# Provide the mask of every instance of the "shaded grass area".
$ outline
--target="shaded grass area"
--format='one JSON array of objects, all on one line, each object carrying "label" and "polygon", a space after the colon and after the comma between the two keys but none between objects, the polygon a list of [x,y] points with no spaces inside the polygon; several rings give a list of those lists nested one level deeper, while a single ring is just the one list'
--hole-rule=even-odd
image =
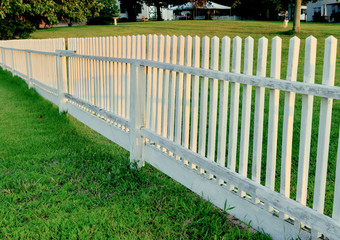
[{"label": "shaded grass area", "polygon": [[54,105],[44,100],[33,90],[29,90],[24,82],[16,77],[11,77],[10,73],[0,70],[0,224],[0,238],[5,239],[143,239],[179,239],[269,239],[268,236],[258,233],[252,233],[233,224],[227,220],[227,215],[149,165],[138,171],[130,168],[128,152],[96,133],[66,114],[59,115],[58,110]]}]

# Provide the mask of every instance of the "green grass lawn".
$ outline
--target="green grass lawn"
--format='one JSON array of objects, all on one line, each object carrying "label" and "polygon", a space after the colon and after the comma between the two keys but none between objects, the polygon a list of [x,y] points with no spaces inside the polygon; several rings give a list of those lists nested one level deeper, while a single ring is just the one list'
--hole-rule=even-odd
[{"label": "green grass lawn", "polygon": [[10,73],[0,70],[0,235],[1,239],[164,239],[269,239],[266,235],[250,232],[233,224],[224,213],[149,165],[138,171],[130,168],[128,152],[114,144],[66,114],[59,115],[57,107],[42,98],[33,90],[29,90],[24,82],[17,77],[13,78]]},{"label": "green grass lawn", "polygon": [[[169,21],[165,22],[157,22],[119,23],[117,27],[112,25],[106,26],[86,26],[58,28],[37,31],[31,36],[34,38],[51,38],[62,37],[66,38],[75,37],[86,37],[149,34],[177,35],[206,36],[212,37],[217,36],[221,38],[228,35],[231,39],[238,35],[243,39],[251,35],[255,40],[254,67],[254,74],[256,72],[257,40],[263,36],[269,38],[269,45],[267,71],[267,77],[270,73],[270,64],[271,58],[270,51],[272,38],[278,36],[282,38],[282,57],[281,78],[286,80],[288,57],[289,39],[295,36],[290,29],[292,29],[292,23],[290,23],[288,28],[284,29],[281,22],[245,21]],[[312,23],[301,23],[302,32],[297,35],[301,40],[298,74],[298,81],[303,81],[304,58],[305,38],[312,35],[318,39],[315,82],[321,84],[322,79],[325,39],[331,35],[340,40],[340,24]],[[340,101],[335,99],[333,109],[328,169],[326,199],[325,202],[325,214],[331,216],[333,205],[335,173],[337,146],[340,122]],[[314,181],[317,152],[318,136],[319,126],[320,98],[314,97],[313,121],[311,145],[310,166],[307,206],[312,207],[313,205]],[[276,191],[280,192],[280,172],[284,101],[284,92],[281,92],[280,99],[280,114],[278,136],[278,144],[276,176]],[[262,174],[261,180],[264,185],[265,173],[267,145],[269,96],[269,91],[267,88],[266,93],[266,108],[264,118],[264,130]],[[295,107],[293,147],[299,145],[300,123],[301,114],[302,95],[297,93]],[[298,170],[299,148],[294,147],[292,154],[292,175],[291,198],[296,199],[296,186]],[[336,72],[335,85],[340,87],[340,61],[337,61]],[[253,112],[255,107],[255,88],[253,88],[253,104],[252,106]],[[253,122],[254,116],[251,121],[250,140],[253,136]],[[252,159],[252,139],[250,145],[249,158]],[[251,177],[251,162],[248,168],[248,177]],[[241,125],[241,103],[240,105],[239,129]],[[340,44],[338,44],[338,57],[340,53]],[[242,99],[242,87],[241,94],[240,99]],[[240,138],[240,128],[239,130],[239,140]]]},{"label": "green grass lawn", "polygon": [[[58,110],[49,103],[43,101],[32,91],[28,91],[18,79],[13,80],[7,73],[0,72],[0,109],[3,113],[0,117],[0,143],[5,146],[0,148],[0,205],[0,216],[7,216],[0,223],[0,233],[15,238],[19,237],[20,231],[25,236],[49,238],[49,236],[66,237],[91,237],[105,238],[106,232],[111,237],[134,238],[138,236],[142,238],[214,238],[221,238],[226,234],[226,238],[263,238],[263,235],[253,235],[237,228],[230,228],[225,215],[184,188],[149,166],[139,171],[129,169],[128,153],[93,132],[67,115],[58,116]],[[221,38],[226,35],[232,38],[238,35],[244,39],[251,35],[255,40],[255,50],[259,39],[263,36],[269,38],[269,48],[272,37],[278,36],[283,39],[283,45],[281,77],[285,80],[289,39],[294,36],[289,29],[282,29],[282,22],[237,21],[170,21],[172,22],[120,23],[116,26],[87,26],[46,29],[35,32],[31,38],[86,37],[146,34],[216,36]],[[316,83],[322,83],[324,40],[330,35],[340,39],[340,24],[302,23],[302,32],[297,35],[301,40],[298,82],[303,80],[304,39],[310,35],[315,36],[318,40],[316,75]],[[334,185],[337,144],[340,122],[340,101],[335,100],[333,111],[325,209],[325,214],[331,217]],[[307,205],[312,207],[316,152],[320,103],[320,98],[315,98],[313,118],[313,126],[309,184]],[[296,96],[293,146],[298,146],[299,142],[301,105],[301,94]],[[293,148],[291,199],[295,199],[297,174],[298,148]],[[279,122],[276,190],[279,190],[280,161],[283,117]],[[263,157],[262,169],[265,169],[268,114],[265,110]],[[340,61],[337,61],[335,85],[340,86]],[[280,116],[283,116],[284,93],[280,94]],[[270,52],[269,50],[267,70],[269,76],[270,62]],[[268,109],[268,90],[266,90],[266,109]],[[338,42],[338,57],[340,52],[340,46]],[[263,170],[262,182],[263,183],[265,170]],[[249,137],[252,139],[253,128]]]},{"label": "green grass lawn", "polygon": [[[258,21],[205,21],[167,21],[159,22],[155,21],[130,23],[120,23],[116,26],[112,25],[102,26],[87,26],[65,27],[39,30],[32,34],[32,38],[36,39],[53,38],[95,37],[104,36],[135,35],[142,34],[146,35],[151,34],[175,35],[179,36],[181,35],[185,36],[189,35],[202,37],[207,36],[211,37],[216,36],[222,39],[225,36],[232,38],[239,36],[243,39],[251,35],[255,40],[255,52],[254,56],[257,56],[257,42],[259,38],[264,37],[269,38],[269,50],[271,46],[271,39],[276,36],[282,37],[282,65],[281,78],[285,80],[287,69],[289,39],[295,36],[292,32],[292,23],[285,29],[282,22]],[[340,40],[340,23],[333,24],[323,23],[307,23],[301,23],[301,32],[297,35],[301,40],[298,82],[303,80],[304,40],[311,35],[318,39],[316,77],[316,83],[321,83],[322,75],[324,51],[324,40],[331,35]],[[337,63],[337,73],[336,85],[340,86],[340,60]],[[270,62],[270,51],[268,51],[268,63]],[[338,44],[338,56],[340,53],[340,44]],[[270,68],[268,64],[268,68],[267,75],[269,75]],[[256,64],[254,64],[254,70],[256,70]]]}]

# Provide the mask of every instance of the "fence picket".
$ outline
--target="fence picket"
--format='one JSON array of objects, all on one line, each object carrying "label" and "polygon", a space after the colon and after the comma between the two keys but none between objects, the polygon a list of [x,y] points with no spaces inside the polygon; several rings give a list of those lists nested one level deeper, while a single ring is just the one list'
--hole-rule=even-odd
[{"label": "fence picket", "polygon": [[[218,79],[211,79],[210,82],[210,100],[209,113],[208,136],[208,143],[207,158],[212,161],[215,161],[216,138],[216,132],[217,114],[218,92]],[[215,36],[211,40],[211,64],[210,68],[213,70],[218,70],[219,66],[219,38]],[[211,174],[208,175],[211,179],[214,176]]]},{"label": "fence picket", "polygon": [[[201,80],[201,86],[200,107],[200,112],[199,133],[199,142],[198,151],[200,155],[205,156],[206,146],[206,137],[207,119],[208,91],[208,85],[209,81],[208,78],[203,78],[203,80]],[[209,37],[205,36],[202,40],[202,59],[201,68],[206,69],[210,68],[209,67],[209,57],[210,41]],[[200,173],[202,173],[205,171],[202,169],[200,169]]]},{"label": "fence picket", "polygon": [[[183,108],[183,119],[182,140],[182,144],[185,148],[189,149],[189,144],[190,122],[190,112],[191,90],[191,76],[190,74],[186,74],[184,79]],[[185,39],[185,57],[184,62],[185,66],[192,66],[192,58],[193,44],[193,40],[191,36],[187,36]]]},{"label": "fence picket", "polygon": [[[130,92],[131,72],[131,64],[127,63],[126,66],[126,87],[125,91],[126,95],[126,119],[130,119]],[[127,36],[126,43],[126,58],[132,58],[132,40],[131,36]]]},{"label": "fence picket", "polygon": [[[226,81],[220,81],[219,112],[218,138],[217,157],[217,163],[224,167],[225,165],[226,150],[227,130],[228,108],[229,83]],[[222,40],[221,59],[221,71],[226,72],[230,72],[230,38],[225,36]],[[223,179],[220,183],[221,184],[223,183]]]},{"label": "fence picket", "polygon": [[[324,206],[325,193],[328,159],[329,146],[330,138],[330,132],[332,112],[333,99],[321,98],[320,112],[319,129],[318,140],[317,159],[316,166],[315,183],[314,192],[313,209],[323,214]],[[334,86],[335,74],[336,59],[337,45],[337,41],[332,35],[326,39],[325,43],[324,64],[322,80],[322,85]]]},{"label": "fence picket", "polygon": [[[147,95],[146,109],[146,127],[149,128],[150,128],[151,124],[151,105],[152,97],[151,99],[152,85],[152,69],[151,67],[147,67],[147,90],[146,97]],[[147,48],[146,59],[151,61],[152,59],[152,53],[153,43],[153,39],[151,34],[150,33],[147,37]]]},{"label": "fence picket", "polygon": [[[293,133],[294,112],[295,106],[295,93],[290,92],[286,92],[285,95],[284,113],[282,141],[281,167],[281,176],[280,193],[286,196],[286,197],[290,197],[291,168],[292,143]],[[296,81],[297,77],[297,72],[299,56],[300,40],[297,36],[290,39],[288,60],[287,73],[287,81]]]},{"label": "fence picket", "polygon": [[[191,110],[191,123],[190,144],[190,148],[193,152],[197,152],[197,147],[198,125],[198,120],[199,98],[199,84],[200,80],[199,76],[194,76],[193,79],[192,89]],[[198,68],[199,68],[200,64],[200,38],[196,35],[193,39],[193,67]]]},{"label": "fence picket", "polygon": [[[240,154],[239,169],[239,173],[243,176],[247,177],[248,163],[249,141],[250,122],[251,108],[251,104],[252,86],[245,84],[243,87],[242,113],[241,133],[240,146]],[[244,74],[249,75],[253,75],[253,63],[254,39],[248,36],[245,40],[244,61]],[[245,197],[245,194],[242,190],[240,193],[241,197]]]},{"label": "fence picket", "polygon": [[[176,97],[176,101],[175,128],[175,141],[177,144],[181,144],[182,121],[183,109],[183,88],[184,74],[182,73],[178,73],[177,76]],[[178,53],[177,64],[180,65],[184,65],[184,55],[185,43],[185,39],[183,36],[179,36],[178,39]]]},{"label": "fence picket", "polygon": [[[162,123],[163,121],[162,128],[162,136],[166,138],[168,135],[168,119],[169,113],[168,115],[169,107],[169,97],[170,71],[165,69],[163,78],[164,80],[163,94],[162,119]],[[171,43],[171,38],[169,35],[165,36],[164,53],[164,62],[166,63],[170,63]]]},{"label": "fence picket", "polygon": [[[176,87],[176,72],[172,70],[170,78],[170,87],[169,104],[168,129],[168,135],[170,140],[174,140],[174,135],[175,127],[174,129],[175,123],[175,107]],[[177,56],[178,40],[177,36],[172,36],[171,39],[171,64],[176,64],[177,62]]]},{"label": "fence picket", "polygon": [[[313,111],[313,95],[303,95],[302,99],[302,103],[300,135],[300,139],[299,162],[298,170],[297,191],[296,200],[302,204],[306,206],[307,193],[307,189],[309,169],[310,148],[311,136],[312,121]],[[305,48],[305,54],[304,77],[304,83],[314,83],[315,74],[316,54],[317,42],[316,38],[311,36],[306,39]]]},{"label": "fence picket", "polygon": [[[156,124],[155,129],[156,127],[156,131],[160,136],[162,133],[162,110],[163,90],[163,69],[158,69],[157,84],[156,93],[157,91],[156,100],[156,110],[155,108],[156,114]],[[158,46],[158,57],[157,61],[162,62],[164,62],[164,55],[165,37],[162,35],[160,35],[158,41],[159,41]]]},{"label": "fence picket", "polygon": [[[150,100],[151,98],[150,108],[150,112],[151,116],[150,117],[151,125],[151,129],[156,132],[156,115],[157,95],[157,87],[158,83],[157,78],[158,69],[156,68],[152,68],[151,88],[151,92]],[[157,35],[153,35],[152,38],[153,43],[152,46],[152,60],[154,61],[158,61],[158,44],[159,44]]]},{"label": "fence picket", "polygon": [[[115,87],[115,64],[112,60],[110,63],[110,69],[109,73],[110,75],[109,79],[110,83],[109,94],[110,95],[109,102],[110,107],[109,110],[110,112],[115,113],[115,105],[114,107],[115,99],[114,91]],[[109,44],[109,55],[110,57],[114,57],[114,37],[110,37]]]},{"label": "fence picket", "polygon": [[[122,117],[125,118],[126,118],[126,97],[127,73],[127,65],[126,63],[122,63],[122,67],[121,84],[122,88],[121,91],[122,107],[121,105],[122,113]],[[128,37],[124,36],[122,38],[122,53],[121,57],[124,58],[126,58],[127,48],[127,38]]]},{"label": "fence picket", "polygon": [[[236,160],[237,148],[238,136],[237,138],[238,132],[238,122],[239,108],[239,104],[240,84],[233,82],[230,85],[231,94],[230,97],[230,112],[229,133],[228,156],[228,165],[227,165],[230,170],[235,171],[236,169]],[[232,73],[240,73],[241,67],[241,55],[242,39],[238,36],[233,39],[233,44],[232,67]],[[233,185],[229,187],[233,190]]]},{"label": "fence picket", "polygon": [[[114,80],[113,89],[114,94],[113,99],[114,99],[113,106],[113,114],[114,112],[117,116],[118,114],[118,71],[119,73],[118,67],[119,63],[115,62],[114,61],[113,68],[114,69],[113,71],[114,77],[113,75]],[[118,39],[117,37],[113,37],[113,57],[117,58],[118,56]]]}]

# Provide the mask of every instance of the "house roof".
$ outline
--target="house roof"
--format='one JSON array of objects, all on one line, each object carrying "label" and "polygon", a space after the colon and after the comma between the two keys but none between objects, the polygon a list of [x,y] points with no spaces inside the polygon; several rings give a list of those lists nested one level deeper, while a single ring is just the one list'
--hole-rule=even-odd
[{"label": "house roof", "polygon": [[[207,1],[207,3],[202,7],[198,7],[196,8],[205,9],[231,9],[231,7],[222,5],[211,1]],[[194,9],[194,2],[189,2],[184,4],[175,6],[169,9],[172,10],[190,10]]]}]

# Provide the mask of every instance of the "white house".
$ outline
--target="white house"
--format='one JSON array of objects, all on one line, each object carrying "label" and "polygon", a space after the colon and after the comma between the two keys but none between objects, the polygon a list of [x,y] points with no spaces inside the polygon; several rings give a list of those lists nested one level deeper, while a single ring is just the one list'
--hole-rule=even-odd
[{"label": "white house", "polygon": [[307,21],[314,21],[313,15],[314,16],[318,16],[322,17],[327,21],[331,22],[335,21],[334,15],[339,12],[340,8],[340,3],[336,0],[318,0],[318,1],[314,3],[311,0],[307,5]]},{"label": "white house", "polygon": [[[154,6],[149,6],[144,3],[143,3],[141,7],[138,10],[137,20],[138,19],[142,19],[143,16],[148,19],[157,18],[157,14],[156,7]],[[168,8],[161,8],[163,21],[164,20],[173,20],[173,11]],[[120,16],[122,18],[128,18],[128,13],[121,4],[119,0],[117,2],[118,7],[121,9]]]},{"label": "white house", "polygon": [[[301,8],[300,21],[307,21],[307,6],[302,5]],[[290,5],[288,8],[288,18],[291,22],[294,18],[294,7],[293,9]]]}]

